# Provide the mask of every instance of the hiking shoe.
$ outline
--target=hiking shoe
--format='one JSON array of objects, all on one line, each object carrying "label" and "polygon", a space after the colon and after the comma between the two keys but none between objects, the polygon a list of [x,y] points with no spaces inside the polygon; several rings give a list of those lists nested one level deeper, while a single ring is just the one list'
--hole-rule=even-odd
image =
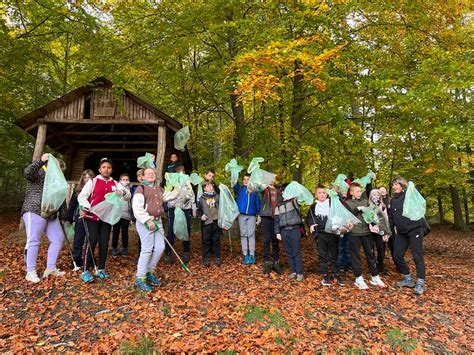
[{"label": "hiking shoe", "polygon": [[38,283],[40,282],[40,278],[38,276],[36,271],[34,270],[26,273],[25,279],[30,282],[34,283]]},{"label": "hiking shoe", "polygon": [[171,253],[167,253],[169,252],[165,253],[164,263],[167,264],[172,264],[173,262]]},{"label": "hiking shoe", "polygon": [[321,282],[323,286],[331,286],[331,280],[329,276],[330,275],[324,275]]},{"label": "hiking shoe", "polygon": [[149,292],[152,291],[152,287],[147,284],[146,282],[146,278],[137,278],[135,283],[134,286],[136,288],[140,290],[145,292]]},{"label": "hiking shoe", "polygon": [[58,276],[64,276],[65,274],[65,272],[58,270],[60,269],[54,268],[56,269],[46,269],[43,274],[43,278],[45,278],[49,276],[49,275]]},{"label": "hiking shoe", "polygon": [[360,277],[356,278],[355,282],[355,286],[359,289],[361,290],[365,290],[370,289],[361,275]]},{"label": "hiking shoe", "polygon": [[128,256],[128,248],[122,248],[122,256]]},{"label": "hiking shoe", "polygon": [[372,276],[371,281],[370,279],[370,284],[371,284],[379,288],[385,288],[387,287],[383,281],[381,279],[379,275],[375,276]]},{"label": "hiking shoe", "polygon": [[105,273],[105,270],[101,269],[100,269],[96,272],[96,276],[101,279],[104,279],[109,278],[109,275]]},{"label": "hiking shoe", "polygon": [[209,267],[210,266],[209,259],[208,257],[204,257],[203,260],[203,264],[205,267]]},{"label": "hiking shoe", "polygon": [[411,288],[415,287],[415,283],[412,278],[411,275],[404,275],[404,279],[402,281],[396,282],[396,285],[399,287],[407,287]]},{"label": "hiking shoe", "polygon": [[289,279],[296,279],[297,275],[296,273],[292,273],[288,275]]},{"label": "hiking shoe", "polygon": [[336,274],[334,278],[336,281],[337,285],[342,286],[346,285],[345,284],[344,279],[343,281],[342,275],[338,274]]},{"label": "hiking shoe", "polygon": [[215,260],[214,264],[217,266],[219,266],[223,263],[222,262],[220,257],[216,257]]},{"label": "hiking shoe", "polygon": [[248,264],[253,265],[256,263],[256,260],[254,255],[250,255],[249,257],[249,261]]},{"label": "hiking shoe", "polygon": [[183,253],[183,257],[182,259],[185,264],[187,264],[189,262],[190,258],[190,254],[189,252],[185,252]]},{"label": "hiking shoe", "polygon": [[94,282],[94,277],[88,272],[90,271],[84,271],[81,276],[82,281],[85,283],[90,283]]},{"label": "hiking shoe", "polygon": [[149,285],[154,286],[159,286],[161,285],[161,281],[158,278],[154,273],[148,272],[146,275],[146,280]]},{"label": "hiking shoe", "polygon": [[277,274],[282,275],[283,273],[282,267],[281,266],[279,262],[280,261],[275,261],[273,264],[273,269]]},{"label": "hiking shoe", "polygon": [[304,278],[303,274],[297,274],[296,279],[296,281],[300,282],[304,280]]},{"label": "hiking shoe", "polygon": [[119,256],[118,255],[118,249],[117,248],[113,248],[112,256],[115,257]]},{"label": "hiking shoe", "polygon": [[269,274],[271,272],[272,266],[271,262],[267,261],[266,260],[263,264],[263,273],[265,274]]},{"label": "hiking shoe", "polygon": [[422,295],[424,293],[425,289],[425,281],[422,279],[418,279],[415,286],[414,292],[418,295]]},{"label": "hiking shoe", "polygon": [[244,257],[242,261],[243,266],[244,265],[248,265],[250,260],[249,255],[244,255]]}]

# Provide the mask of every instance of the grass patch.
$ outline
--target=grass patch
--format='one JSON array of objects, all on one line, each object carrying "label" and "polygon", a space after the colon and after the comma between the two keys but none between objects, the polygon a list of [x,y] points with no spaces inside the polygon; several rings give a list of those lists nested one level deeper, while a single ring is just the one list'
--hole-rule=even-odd
[{"label": "grass patch", "polygon": [[156,354],[160,354],[160,352],[155,348],[155,344],[154,343],[150,338],[145,337],[140,339],[139,343],[136,345],[132,345],[128,342],[124,342],[121,347],[121,352],[125,354],[136,354],[143,355]]},{"label": "grass patch", "polygon": [[245,310],[244,316],[244,320],[248,323],[261,322],[266,323],[269,327],[273,327],[277,329],[281,329],[288,333],[290,327],[286,320],[281,313],[277,310],[272,311],[266,308],[259,306],[247,306]]},{"label": "grass patch", "polygon": [[386,332],[385,340],[391,347],[393,351],[398,351],[407,352],[412,351],[416,349],[418,345],[418,340],[415,338],[409,338],[404,332],[399,329],[391,329]]},{"label": "grass patch", "polygon": [[162,311],[164,315],[169,316],[171,312],[169,305],[165,303],[162,307]]},{"label": "grass patch", "polygon": [[345,350],[344,354],[349,355],[360,355],[367,354],[367,351],[365,349],[358,347],[353,347],[355,348],[350,348]]}]

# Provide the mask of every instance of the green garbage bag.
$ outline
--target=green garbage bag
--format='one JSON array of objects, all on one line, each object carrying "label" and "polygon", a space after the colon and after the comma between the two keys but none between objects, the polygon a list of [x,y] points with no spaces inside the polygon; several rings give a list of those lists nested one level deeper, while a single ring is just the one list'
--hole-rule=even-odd
[{"label": "green garbage bag", "polygon": [[230,172],[231,176],[230,180],[231,182],[231,186],[234,186],[238,181],[239,174],[243,169],[243,167],[239,165],[238,164],[236,159],[231,159],[229,163],[226,164],[225,169],[226,172]]},{"label": "green garbage bag", "polygon": [[185,241],[189,241],[189,235],[187,226],[187,222],[185,214],[181,208],[177,207],[176,207],[174,211],[174,215],[173,230],[174,233],[179,240]]},{"label": "green garbage bag", "polygon": [[365,191],[366,186],[374,180],[376,175],[375,174],[375,173],[370,170],[369,170],[366,176],[354,180],[353,182],[355,183],[359,183],[361,186],[363,191]]},{"label": "green garbage bag", "polygon": [[186,126],[176,132],[174,138],[174,145],[175,149],[182,151],[185,151],[185,147],[190,137],[190,133],[189,128],[190,127]]},{"label": "green garbage bag", "polygon": [[65,237],[70,241],[73,241],[75,232],[74,229],[75,222],[72,223],[66,222],[64,224],[64,228],[66,235]]},{"label": "green garbage bag", "polygon": [[426,201],[423,197],[418,191],[415,187],[413,182],[409,181],[407,189],[405,193],[405,197],[403,205],[403,211],[402,215],[407,218],[413,221],[417,221],[425,217],[426,209]]},{"label": "green garbage bag", "polygon": [[332,185],[338,187],[340,192],[344,195],[347,195],[348,190],[349,186],[345,180],[347,179],[347,176],[343,174],[338,174],[334,182],[332,182]]},{"label": "green garbage bag", "polygon": [[363,211],[362,209],[362,214],[364,221],[368,224],[375,222],[375,207],[373,207],[367,206],[369,207],[364,207]]},{"label": "green garbage bag", "polygon": [[185,185],[189,180],[190,182],[190,177],[186,174],[182,173],[165,173],[166,186],[169,188]]},{"label": "green garbage bag", "polygon": [[248,187],[249,191],[253,192],[254,191],[262,191],[266,189],[275,179],[276,178],[276,174],[274,174],[259,168],[256,168],[256,169],[252,171],[249,181]]},{"label": "green garbage bag", "polygon": [[227,230],[231,228],[235,220],[239,215],[238,207],[231,192],[227,186],[221,183],[219,186],[220,193],[219,197],[218,214],[218,223],[219,227]]},{"label": "green garbage bag", "polygon": [[299,205],[311,205],[313,202],[313,196],[309,190],[306,187],[295,181],[291,181],[293,182],[289,183],[283,192],[282,196],[284,200],[289,200],[295,198]]},{"label": "green garbage bag", "polygon": [[247,171],[250,175],[252,172],[260,167],[260,163],[264,161],[264,158],[260,157],[256,157],[254,158],[253,158],[247,170]]},{"label": "green garbage bag", "polygon": [[105,194],[105,200],[92,207],[90,211],[99,217],[103,221],[111,225],[115,225],[121,218],[122,210],[122,204],[123,198],[114,192]]},{"label": "green garbage bag", "polygon": [[339,199],[337,192],[333,190],[327,190],[329,196],[331,200],[329,213],[326,225],[324,230],[328,233],[336,234],[340,236],[344,235],[352,229],[353,225],[361,223],[355,216],[344,207]]},{"label": "green garbage bag", "polygon": [[53,155],[49,154],[46,170],[43,188],[41,204],[41,216],[44,218],[48,218],[58,211],[61,206],[64,202],[66,198],[68,188],[68,184],[65,178],[57,160]]},{"label": "green garbage bag", "polygon": [[203,193],[202,183],[204,182],[204,178],[203,178],[196,173],[192,173],[190,176],[190,180],[191,184],[196,185],[198,186],[197,197],[198,200]]},{"label": "green garbage bag", "polygon": [[137,167],[140,168],[155,168],[154,155],[150,154],[151,153],[146,153],[145,156],[144,156],[137,158]]}]

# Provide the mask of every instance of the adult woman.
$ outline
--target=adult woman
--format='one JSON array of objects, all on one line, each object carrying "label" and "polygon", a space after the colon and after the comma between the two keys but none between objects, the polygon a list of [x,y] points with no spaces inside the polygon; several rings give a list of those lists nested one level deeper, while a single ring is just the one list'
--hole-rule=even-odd
[{"label": "adult woman", "polygon": [[[415,288],[415,293],[421,295],[425,289],[425,268],[423,252],[423,238],[426,232],[426,223],[423,218],[417,221],[413,221],[403,216],[403,206],[405,198],[405,192],[408,185],[406,180],[403,177],[399,176],[392,180],[392,188],[394,192],[394,196],[391,201],[389,213],[390,224],[393,230],[394,256],[397,267],[404,277],[403,281],[397,282],[397,286]],[[404,257],[409,246],[411,250],[416,268],[417,282],[415,283],[411,276],[409,268]]]}]

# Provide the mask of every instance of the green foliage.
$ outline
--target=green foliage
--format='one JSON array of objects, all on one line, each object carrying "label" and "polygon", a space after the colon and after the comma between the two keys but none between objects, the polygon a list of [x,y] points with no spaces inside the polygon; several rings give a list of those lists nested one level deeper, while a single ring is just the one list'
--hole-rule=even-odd
[{"label": "green foliage", "polygon": [[277,329],[282,329],[288,332],[290,328],[285,318],[281,314],[278,310],[270,310],[266,308],[259,306],[247,306],[245,310],[244,319],[247,323],[261,322],[266,323],[269,327],[273,327]]},{"label": "green foliage", "polygon": [[408,352],[412,351],[416,349],[418,345],[418,340],[415,338],[409,338],[404,332],[399,329],[391,329],[386,332],[385,340],[391,347],[393,351],[397,351]]},{"label": "green foliage", "polygon": [[121,352],[124,354],[151,355],[160,354],[160,353],[156,348],[154,342],[150,339],[146,337],[142,337],[137,345],[133,345],[128,342],[124,342],[121,347]]}]

